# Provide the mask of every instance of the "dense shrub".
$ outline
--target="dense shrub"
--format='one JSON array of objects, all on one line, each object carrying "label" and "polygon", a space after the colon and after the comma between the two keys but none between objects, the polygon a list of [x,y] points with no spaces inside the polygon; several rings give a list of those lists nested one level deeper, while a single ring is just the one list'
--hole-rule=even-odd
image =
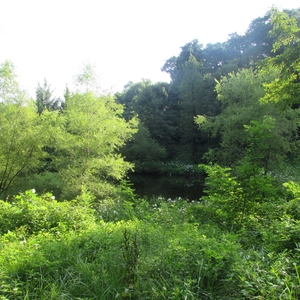
[{"label": "dense shrub", "polygon": [[298,220],[290,213],[297,196],[289,195],[291,201],[274,213],[275,202],[269,215],[266,211],[268,206],[259,208],[265,213],[250,216],[235,233],[213,222],[213,204],[209,202],[209,196],[200,202],[191,202],[180,199],[151,198],[146,200],[135,198],[124,189],[127,201],[109,199],[98,203],[93,196],[84,191],[77,199],[69,202],[57,202],[50,193],[39,196],[31,190],[15,197],[9,202],[1,201],[0,276],[0,299],[252,299],[296,299],[300,294],[299,287],[300,279],[299,275]]},{"label": "dense shrub", "polygon": [[48,193],[41,196],[36,195],[34,189],[18,195],[14,197],[8,202],[0,200],[0,235],[17,229],[23,227],[27,233],[34,233],[59,230],[65,229],[66,230],[76,230],[85,226],[86,223],[94,221],[93,210],[87,206],[82,205],[80,201],[58,202],[52,194]]}]

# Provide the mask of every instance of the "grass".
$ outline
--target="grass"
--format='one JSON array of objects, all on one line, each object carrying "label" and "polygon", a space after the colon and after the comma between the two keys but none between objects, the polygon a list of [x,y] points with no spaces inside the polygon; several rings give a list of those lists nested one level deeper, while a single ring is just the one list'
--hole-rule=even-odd
[{"label": "grass", "polygon": [[[298,269],[299,251],[293,249],[276,253],[269,245],[269,240],[258,250],[240,243],[241,235],[237,233],[229,233],[213,223],[209,223],[207,217],[208,210],[203,203],[193,203],[178,199],[168,200],[154,198],[146,200],[138,199],[130,203],[108,201],[92,208],[88,201],[60,202],[52,199],[50,195],[38,196],[30,191],[15,198],[11,203],[1,202],[1,207],[0,270],[0,299],[140,299],[296,299],[299,295],[299,274]],[[26,211],[26,215],[20,220],[21,211]]]}]

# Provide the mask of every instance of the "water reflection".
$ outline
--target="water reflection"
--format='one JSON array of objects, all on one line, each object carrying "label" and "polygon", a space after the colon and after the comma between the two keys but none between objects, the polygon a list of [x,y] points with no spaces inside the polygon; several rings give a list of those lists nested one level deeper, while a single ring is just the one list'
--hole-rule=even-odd
[{"label": "water reflection", "polygon": [[129,178],[132,183],[135,190],[135,193],[141,197],[153,197],[151,196],[169,198],[174,199],[180,197],[184,199],[194,200],[198,200],[203,194],[203,185],[204,183],[202,178],[178,176],[155,175],[143,174],[130,174]]}]

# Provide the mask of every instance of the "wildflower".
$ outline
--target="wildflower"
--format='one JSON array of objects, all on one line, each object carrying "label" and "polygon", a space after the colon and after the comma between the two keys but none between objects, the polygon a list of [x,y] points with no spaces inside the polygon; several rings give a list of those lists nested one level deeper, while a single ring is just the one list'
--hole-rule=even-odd
[{"label": "wildflower", "polygon": [[55,196],[51,196],[51,199],[54,200],[55,200]]},{"label": "wildflower", "polygon": [[35,191],[37,190],[33,189],[30,191],[35,194],[37,192]]}]

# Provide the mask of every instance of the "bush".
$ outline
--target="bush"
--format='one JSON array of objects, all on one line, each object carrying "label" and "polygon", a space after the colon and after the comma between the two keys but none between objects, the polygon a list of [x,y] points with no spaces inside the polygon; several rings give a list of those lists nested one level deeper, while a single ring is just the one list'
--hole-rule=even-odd
[{"label": "bush", "polygon": [[0,234],[4,234],[9,231],[13,231],[19,228],[24,227],[27,233],[30,234],[37,233],[41,231],[45,232],[58,230],[78,230],[78,229],[86,226],[86,224],[94,221],[93,210],[87,206],[84,206],[77,201],[63,202],[58,202],[50,192],[38,197],[34,190],[30,190],[16,196],[9,202],[0,200]]}]

